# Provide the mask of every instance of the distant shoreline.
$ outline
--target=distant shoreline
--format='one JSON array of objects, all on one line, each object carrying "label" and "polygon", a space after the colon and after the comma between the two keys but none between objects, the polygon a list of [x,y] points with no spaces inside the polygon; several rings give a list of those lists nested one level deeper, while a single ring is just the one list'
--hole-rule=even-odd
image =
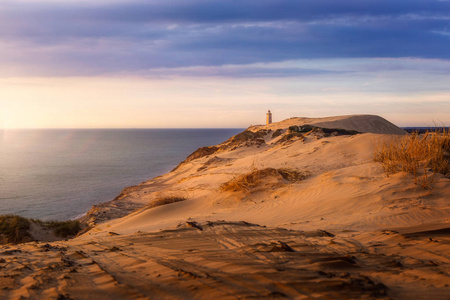
[{"label": "distant shoreline", "polygon": [[447,130],[449,129],[449,127],[445,127],[441,126],[442,127],[399,127],[409,133],[417,132],[420,133],[424,133],[428,131],[433,131],[443,129],[443,128]]}]

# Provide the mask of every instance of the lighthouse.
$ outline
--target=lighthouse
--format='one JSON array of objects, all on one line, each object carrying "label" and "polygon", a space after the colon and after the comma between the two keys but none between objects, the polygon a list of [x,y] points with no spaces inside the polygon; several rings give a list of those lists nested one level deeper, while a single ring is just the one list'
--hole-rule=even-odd
[{"label": "lighthouse", "polygon": [[269,109],[266,115],[266,125],[268,125],[272,123],[272,114],[270,110]]}]

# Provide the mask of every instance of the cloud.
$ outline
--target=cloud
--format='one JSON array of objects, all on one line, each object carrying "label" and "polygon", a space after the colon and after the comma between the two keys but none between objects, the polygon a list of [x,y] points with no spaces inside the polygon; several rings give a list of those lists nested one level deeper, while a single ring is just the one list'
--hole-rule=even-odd
[{"label": "cloud", "polygon": [[[132,72],[164,68],[179,68],[197,66],[219,66],[233,64],[267,63],[300,59],[394,57],[405,57],[450,59],[450,38],[448,34],[450,2],[424,0],[382,1],[352,0],[335,1],[323,0],[310,1],[278,0],[251,0],[209,1],[205,0],[141,1],[58,1],[19,1],[5,0],[0,5],[0,63],[8,75],[66,76]],[[293,71],[287,68],[284,74],[288,76],[298,76],[298,70]],[[247,74],[262,75],[254,70],[248,70]],[[262,76],[269,76],[272,71],[266,70]],[[223,76],[248,76],[228,73]],[[279,70],[272,76],[283,76]]]}]

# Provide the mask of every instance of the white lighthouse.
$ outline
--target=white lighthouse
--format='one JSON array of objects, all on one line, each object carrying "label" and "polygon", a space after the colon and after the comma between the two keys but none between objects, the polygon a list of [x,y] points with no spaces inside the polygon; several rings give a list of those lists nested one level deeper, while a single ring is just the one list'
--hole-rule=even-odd
[{"label": "white lighthouse", "polygon": [[272,123],[272,114],[270,110],[269,109],[266,115],[266,125],[268,125]]}]

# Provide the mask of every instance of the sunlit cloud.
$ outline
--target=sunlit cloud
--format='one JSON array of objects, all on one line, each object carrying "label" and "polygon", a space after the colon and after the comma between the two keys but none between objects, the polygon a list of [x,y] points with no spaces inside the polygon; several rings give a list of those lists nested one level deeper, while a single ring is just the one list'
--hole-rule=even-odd
[{"label": "sunlit cloud", "polygon": [[450,2],[423,0],[380,1],[278,0],[243,0],[237,1],[175,0],[171,1],[141,0],[60,1],[52,0],[3,0],[0,5],[0,107],[6,127],[241,127],[259,122],[262,112],[272,108],[275,119],[297,116],[317,116],[360,113],[379,114],[403,125],[424,123],[437,119],[449,123],[450,41]]}]

